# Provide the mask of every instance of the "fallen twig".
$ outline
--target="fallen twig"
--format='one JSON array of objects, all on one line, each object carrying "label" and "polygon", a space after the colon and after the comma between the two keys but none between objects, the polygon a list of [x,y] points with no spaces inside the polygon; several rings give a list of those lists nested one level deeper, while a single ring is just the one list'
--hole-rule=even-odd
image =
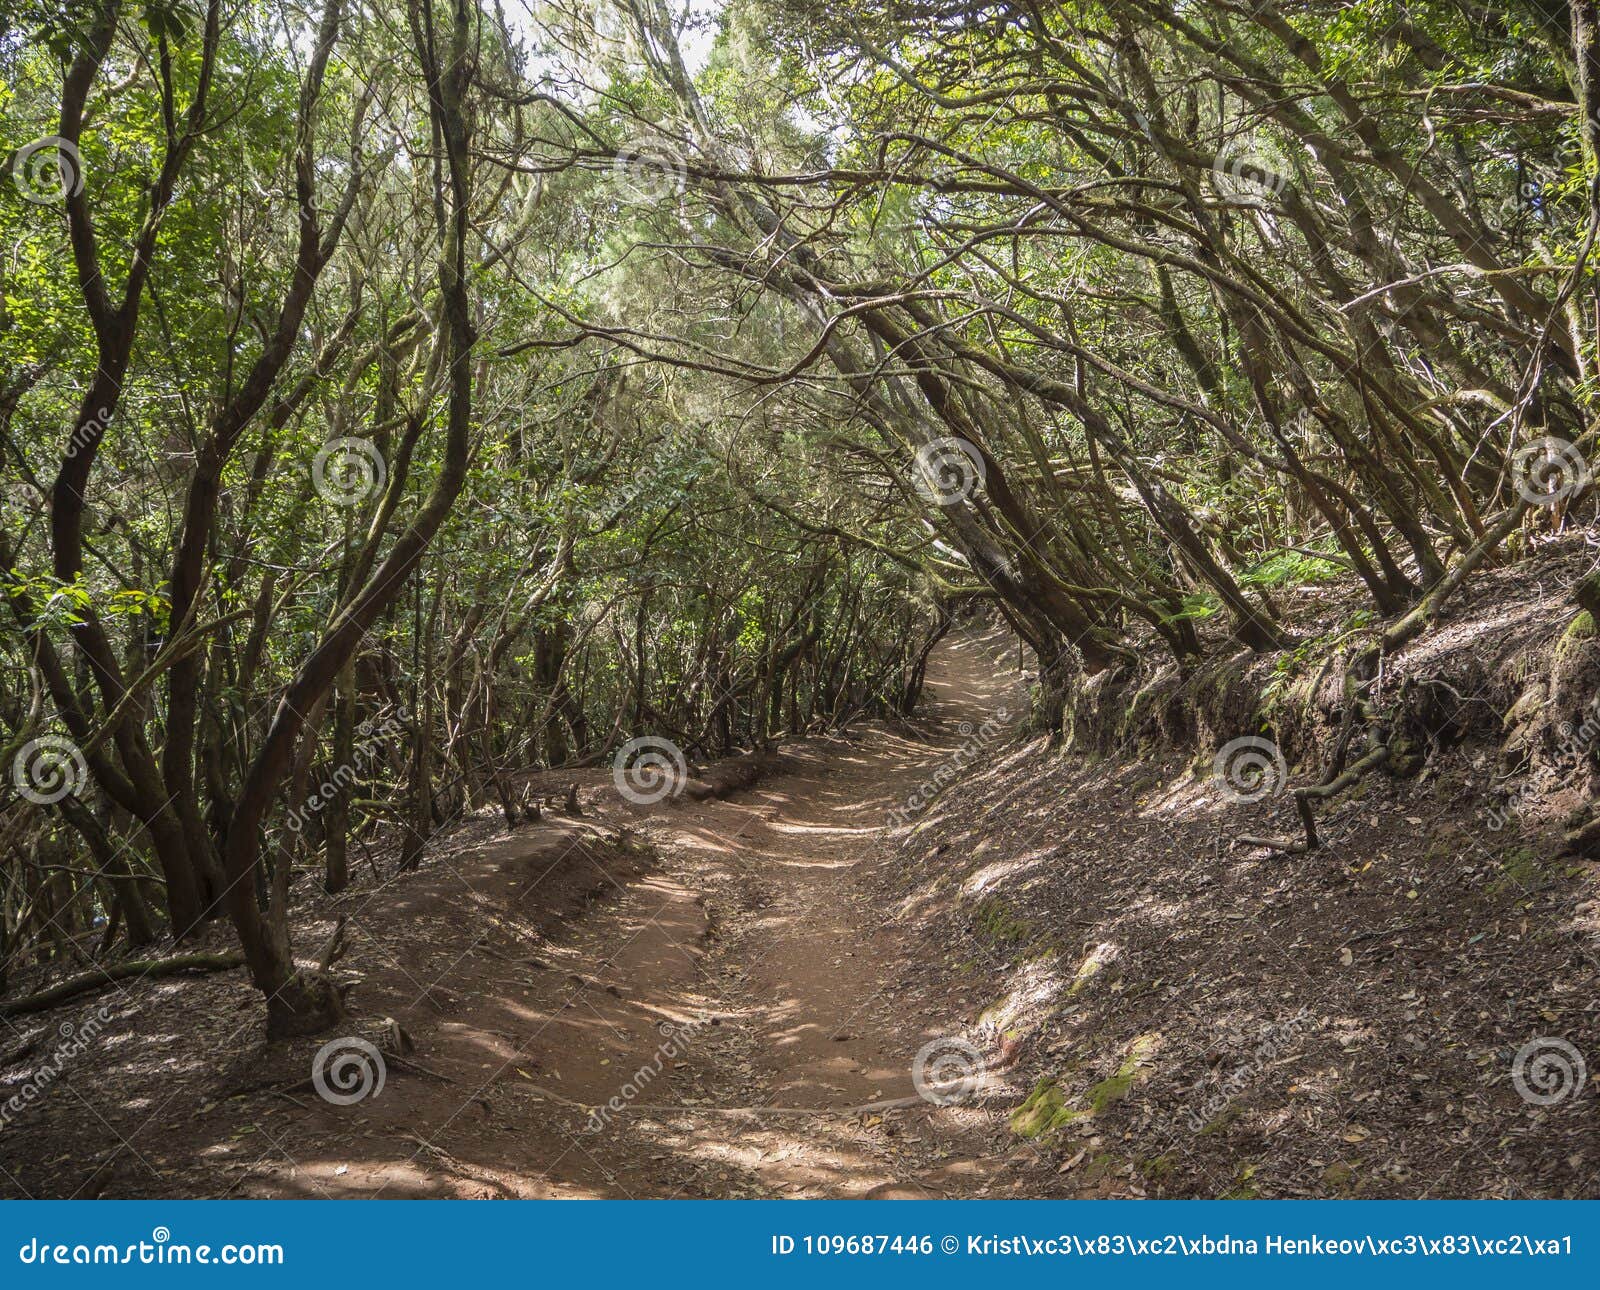
[{"label": "fallen twig", "polygon": [[423,1065],[409,1058],[403,1057],[391,1051],[385,1051],[381,1054],[384,1062],[445,1084],[453,1084],[457,1082],[452,1078]]},{"label": "fallen twig", "polygon": [[1305,835],[1301,841],[1245,835],[1236,839],[1236,845],[1265,847],[1284,854],[1301,854],[1319,849],[1321,844],[1316,829],[1315,817],[1310,804],[1313,799],[1326,800],[1356,782],[1368,771],[1386,762],[1391,754],[1388,745],[1379,743],[1355,763],[1321,784],[1293,790],[1293,797]]}]

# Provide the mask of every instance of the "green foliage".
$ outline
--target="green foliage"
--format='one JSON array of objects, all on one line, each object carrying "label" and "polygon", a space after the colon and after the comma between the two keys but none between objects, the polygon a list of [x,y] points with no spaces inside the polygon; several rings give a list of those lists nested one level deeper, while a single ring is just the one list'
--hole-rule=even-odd
[{"label": "green foliage", "polygon": [[[105,753],[161,762],[116,769],[153,791],[170,772],[215,846],[292,687],[358,605],[368,617],[340,700],[319,694],[303,747],[314,762],[336,755],[328,704],[348,718],[408,706],[430,759],[388,769],[369,795],[486,810],[520,769],[603,758],[632,734],[671,735],[695,759],[915,698],[923,647],[959,601],[996,603],[1036,653],[1039,721],[1057,727],[1075,666],[1117,676],[1165,647],[1183,668],[1248,643],[1277,654],[1273,701],[1417,596],[1517,500],[1516,454],[1534,426],[1510,411],[1531,370],[1540,372],[1538,432],[1593,450],[1595,341],[1589,310],[1552,330],[1550,311],[1593,285],[1576,278],[1593,175],[1560,48],[1542,39],[1535,5],[1487,10],[1386,0],[1264,11],[1213,0],[1149,12],[1088,0],[1046,7],[1025,23],[973,9],[932,28],[895,6],[729,3],[687,50],[651,6],[542,6],[508,29],[494,6],[470,7],[470,76],[441,81],[413,40],[412,5],[346,5],[321,83],[308,80],[321,9],[260,0],[223,9],[214,39],[188,0],[146,0],[126,10],[91,78],[79,128],[62,127],[64,65],[83,53],[96,6],[23,0],[0,25],[0,135],[10,156],[65,129],[77,138],[78,197],[0,181],[0,535],[12,605],[0,715],[16,723],[31,703],[39,649],[58,653],[48,720],[106,718],[119,682],[186,621],[216,630],[124,715],[145,728]],[[1338,627],[1309,640],[1282,622],[1334,578],[1367,594]],[[432,505],[452,425],[468,427],[467,470],[445,516]],[[925,455],[954,441],[971,479],[956,497],[929,492]],[[450,168],[439,86],[461,92],[466,160]],[[978,929],[1003,944],[1031,939],[1026,919],[986,905]],[[449,356],[457,309],[454,252],[461,252],[471,364]],[[1523,520],[1528,531],[1582,519],[1582,492]],[[62,489],[84,468],[81,516]]]},{"label": "green foliage", "polygon": [[1332,581],[1339,577],[1341,572],[1337,560],[1330,558],[1319,558],[1299,550],[1283,549],[1269,553],[1238,575],[1238,583],[1243,587],[1275,589]]}]

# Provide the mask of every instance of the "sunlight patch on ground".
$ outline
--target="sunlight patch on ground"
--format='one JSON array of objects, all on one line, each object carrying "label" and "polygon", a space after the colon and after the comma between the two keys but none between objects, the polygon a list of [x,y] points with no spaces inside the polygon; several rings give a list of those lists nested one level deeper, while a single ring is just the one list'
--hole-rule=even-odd
[{"label": "sunlight patch on ground", "polygon": [[1114,961],[1120,954],[1120,948],[1113,942],[1103,942],[1092,949],[1080,963],[1077,968],[1068,991],[1069,995],[1075,995],[1081,992],[1095,975],[1107,964]]},{"label": "sunlight patch on ground", "polygon": [[1054,1011],[1055,1001],[1063,991],[1064,983],[1057,969],[1057,957],[1051,954],[1023,962],[1012,972],[1007,993],[984,1010],[979,1019],[982,1025],[991,1027],[1002,1036],[1012,1031],[1032,1031]]},{"label": "sunlight patch on ground", "polygon": [[1197,779],[1188,771],[1149,794],[1141,803],[1137,816],[1148,819],[1165,817],[1189,818],[1204,811],[1229,804],[1222,794],[1224,783],[1220,778],[1206,777]]},{"label": "sunlight patch on ground", "polygon": [[832,825],[795,823],[791,822],[772,822],[769,826],[772,832],[783,834],[808,835],[825,835],[846,837],[877,834],[878,830],[876,825],[865,827],[848,827]]},{"label": "sunlight patch on ground", "polygon": [[1007,879],[1031,871],[1055,853],[1056,848],[1052,846],[1031,852],[1011,859],[992,862],[973,872],[962,883],[961,892],[967,896],[980,896]]}]

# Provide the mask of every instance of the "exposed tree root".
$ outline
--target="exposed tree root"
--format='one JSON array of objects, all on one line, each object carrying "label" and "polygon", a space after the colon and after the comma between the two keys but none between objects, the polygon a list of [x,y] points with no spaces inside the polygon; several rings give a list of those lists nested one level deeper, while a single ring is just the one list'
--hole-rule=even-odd
[{"label": "exposed tree root", "polygon": [[1264,847],[1285,854],[1301,854],[1319,849],[1321,845],[1311,804],[1312,800],[1327,800],[1354,784],[1369,771],[1387,762],[1390,756],[1390,747],[1380,742],[1352,765],[1340,772],[1336,761],[1333,776],[1320,784],[1293,790],[1293,796],[1305,835],[1301,841],[1244,835],[1236,839],[1236,845]]},{"label": "exposed tree root", "polygon": [[319,953],[317,971],[324,974],[344,953],[346,948],[345,937],[348,920],[347,915],[342,913],[337,916],[334,932]]}]

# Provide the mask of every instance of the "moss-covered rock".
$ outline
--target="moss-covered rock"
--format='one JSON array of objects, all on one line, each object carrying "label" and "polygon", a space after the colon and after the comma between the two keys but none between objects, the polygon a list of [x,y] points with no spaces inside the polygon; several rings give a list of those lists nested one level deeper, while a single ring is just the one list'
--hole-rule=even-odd
[{"label": "moss-covered rock", "polygon": [[1117,1074],[1098,1082],[1090,1087],[1086,1094],[1094,1114],[1101,1114],[1112,1105],[1124,1099],[1132,1089],[1134,1081],[1134,1071],[1119,1070]]},{"label": "moss-covered rock", "polygon": [[1238,1119],[1242,1112],[1242,1108],[1239,1102],[1231,1101],[1198,1131],[1200,1136],[1213,1136],[1221,1132]]},{"label": "moss-covered rock", "polygon": [[1126,1098],[1137,1084],[1147,1077],[1155,1044],[1155,1036],[1141,1035],[1130,1044],[1116,1072],[1108,1077],[1090,1085],[1085,1091],[1079,1105],[1069,1105],[1058,1076],[1042,1078],[1024,1102],[1011,1113],[1010,1124],[1013,1131],[1026,1138],[1037,1138],[1048,1135],[1068,1125],[1104,1114],[1111,1107]]},{"label": "moss-covered rock", "polygon": [[1597,625],[1593,615],[1588,609],[1579,612],[1569,624],[1556,645],[1558,653],[1564,648],[1569,649],[1575,648],[1583,642],[1594,638],[1597,634]]},{"label": "moss-covered rock", "polygon": [[1258,1167],[1252,1164],[1241,1167],[1234,1187],[1224,1194],[1220,1199],[1231,1200],[1252,1200],[1261,1198],[1261,1191],[1255,1180]]},{"label": "moss-covered rock", "polygon": [[1514,730],[1540,716],[1548,700],[1548,693],[1544,684],[1536,681],[1524,688],[1516,701],[1503,717],[1503,729]]},{"label": "moss-covered rock", "polygon": [[1347,1193],[1355,1186],[1356,1174],[1353,1168],[1344,1162],[1336,1162],[1323,1170],[1322,1179],[1324,1186],[1337,1193]]},{"label": "moss-covered rock", "polygon": [[1029,1140],[1045,1137],[1083,1118],[1088,1112],[1066,1106],[1063,1092],[1055,1079],[1049,1077],[1040,1080],[1026,1100],[1010,1114],[1010,1128],[1020,1136]]}]

